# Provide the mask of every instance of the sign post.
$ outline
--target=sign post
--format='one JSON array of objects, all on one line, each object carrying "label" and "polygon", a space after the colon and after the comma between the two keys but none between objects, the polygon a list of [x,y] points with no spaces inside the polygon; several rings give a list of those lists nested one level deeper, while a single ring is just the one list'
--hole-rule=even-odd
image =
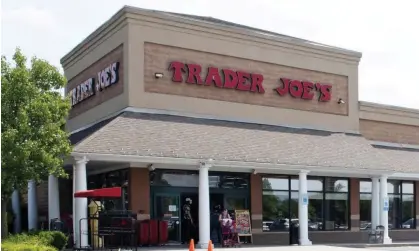
[{"label": "sign post", "polygon": [[302,202],[302,205],[306,206],[306,204],[307,206],[309,202],[308,195],[306,194],[302,194],[301,198]]},{"label": "sign post", "polygon": [[389,210],[389,201],[388,197],[385,197],[383,200],[383,211],[384,211],[388,212]]},{"label": "sign post", "polygon": [[235,215],[236,229],[238,238],[238,242],[240,242],[240,237],[243,236],[250,236],[251,242],[252,243],[253,243],[251,226],[251,222],[249,210],[235,210]]}]

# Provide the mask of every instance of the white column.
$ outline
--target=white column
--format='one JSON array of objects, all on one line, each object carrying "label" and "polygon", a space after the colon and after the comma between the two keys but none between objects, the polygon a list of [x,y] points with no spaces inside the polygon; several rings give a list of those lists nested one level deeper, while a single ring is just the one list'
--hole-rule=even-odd
[{"label": "white column", "polygon": [[299,239],[300,245],[310,245],[313,243],[309,240],[308,235],[308,203],[307,182],[307,171],[300,171],[299,176],[299,205],[298,209],[299,229]]},{"label": "white column", "polygon": [[[382,225],[382,220],[381,220],[383,216],[383,215],[382,198],[386,197],[383,195],[383,190],[381,188],[381,182],[379,184],[380,189],[379,190],[379,205],[378,203],[379,209],[378,207],[379,215],[379,225]],[[379,180],[381,181],[381,179]]]},{"label": "white column", "polygon": [[387,185],[387,176],[383,175],[380,179],[380,210],[381,214],[380,225],[384,226],[385,230],[384,229],[383,243],[386,244],[390,244],[393,242],[392,241],[389,236],[388,221],[388,211],[384,209],[384,204],[385,200],[388,200]]},{"label": "white column", "polygon": [[12,206],[13,214],[15,215],[14,226],[14,233],[20,233],[21,231],[21,210],[20,199],[20,195],[18,190],[14,190],[12,196]]},{"label": "white column", "polygon": [[50,226],[51,220],[55,219],[60,218],[60,208],[59,191],[59,187],[58,178],[53,175],[49,175],[48,182],[48,220],[49,218],[48,224],[50,228]]},{"label": "white column", "polygon": [[[84,247],[88,246],[88,226],[87,215],[88,203],[87,198],[75,198],[75,215],[76,227],[75,231],[76,247]],[[87,182],[86,165],[88,161],[84,156],[83,158],[75,158],[75,192],[87,190]]]},{"label": "white column", "polygon": [[38,213],[36,187],[36,183],[33,179],[28,182],[28,230],[37,230],[38,228]]},{"label": "white column", "polygon": [[374,231],[379,224],[380,220],[380,202],[379,204],[380,198],[380,188],[379,179],[378,177],[374,177],[373,179],[372,177],[372,191],[371,210],[371,229]]},{"label": "white column", "polygon": [[211,166],[211,161],[204,163],[200,163],[199,174],[199,247],[207,249],[210,238],[210,209],[209,186],[209,175],[208,173]]}]

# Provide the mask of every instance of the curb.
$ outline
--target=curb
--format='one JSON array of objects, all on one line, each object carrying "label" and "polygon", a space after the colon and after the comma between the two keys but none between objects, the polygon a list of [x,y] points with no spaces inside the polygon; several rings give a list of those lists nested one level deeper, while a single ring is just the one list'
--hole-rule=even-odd
[{"label": "curb", "polygon": [[391,244],[356,244],[338,245],[333,245],[335,246],[344,247],[361,248],[366,248],[383,247],[400,247],[415,246],[419,246],[419,243],[393,243]]}]

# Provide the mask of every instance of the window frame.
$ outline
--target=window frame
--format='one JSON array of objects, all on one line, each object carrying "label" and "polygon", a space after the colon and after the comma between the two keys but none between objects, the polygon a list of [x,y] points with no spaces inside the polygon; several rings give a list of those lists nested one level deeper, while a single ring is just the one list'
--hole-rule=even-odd
[{"label": "window frame", "polygon": [[[415,218],[417,210],[418,210],[416,206],[416,198],[415,194],[416,190],[416,182],[408,180],[404,180],[388,179],[387,181],[387,185],[393,181],[399,182],[400,189],[400,193],[388,193],[388,197],[393,196],[398,196],[398,197],[400,201],[398,205],[398,209],[403,207],[403,199],[404,195],[409,195],[413,196],[413,218],[414,220],[413,229],[416,229],[418,223],[416,218],[415,220]],[[360,182],[369,182],[371,186],[371,191],[369,192],[362,192],[359,190],[360,197],[359,202],[361,201],[361,195],[364,194],[370,195],[371,199],[371,203],[370,204],[372,203],[372,181],[367,179],[360,179]],[[413,186],[413,193],[404,193],[403,190],[403,184],[412,184]],[[392,229],[389,230],[412,230],[412,228],[402,228],[402,224],[405,222],[399,222],[400,223],[400,227],[398,226],[395,227],[394,225]],[[399,219],[403,219],[403,210],[397,210],[399,211],[395,213]]]},{"label": "window frame", "polygon": [[[350,214],[351,202],[350,200],[351,196],[351,187],[350,178],[329,176],[308,176],[306,180],[321,180],[322,184],[322,188],[320,192],[320,190],[310,190],[308,186],[307,192],[320,193],[322,194],[322,213],[321,211],[323,228],[317,231],[327,232],[346,231],[351,231],[351,222],[350,218],[351,212]],[[348,207],[347,223],[348,227],[347,229],[339,229],[329,230],[331,229],[326,230],[324,226],[325,226],[326,218],[325,216],[326,212],[325,208],[326,204],[326,194],[346,194],[346,199]],[[264,191],[277,192],[288,192],[288,210],[290,215],[291,205],[291,193],[300,191],[297,189],[292,189],[291,182],[293,179],[299,180],[299,177],[295,175],[262,175],[262,204],[263,202],[263,195]],[[263,179],[288,179],[288,190],[282,189],[274,189],[276,188],[268,189],[263,188]],[[347,191],[327,191],[326,186],[326,179],[346,180],[347,184]],[[263,211],[262,213],[262,220],[263,218]],[[268,232],[267,230],[263,232]]]}]

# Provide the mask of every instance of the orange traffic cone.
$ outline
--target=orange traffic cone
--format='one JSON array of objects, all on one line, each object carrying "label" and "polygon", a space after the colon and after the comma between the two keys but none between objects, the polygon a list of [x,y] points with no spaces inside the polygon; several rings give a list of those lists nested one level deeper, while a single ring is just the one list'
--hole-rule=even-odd
[{"label": "orange traffic cone", "polygon": [[189,247],[189,251],[195,251],[194,242],[194,241],[195,240],[191,239]]},{"label": "orange traffic cone", "polygon": [[213,245],[211,240],[209,240],[208,247],[208,251],[213,251]]}]

